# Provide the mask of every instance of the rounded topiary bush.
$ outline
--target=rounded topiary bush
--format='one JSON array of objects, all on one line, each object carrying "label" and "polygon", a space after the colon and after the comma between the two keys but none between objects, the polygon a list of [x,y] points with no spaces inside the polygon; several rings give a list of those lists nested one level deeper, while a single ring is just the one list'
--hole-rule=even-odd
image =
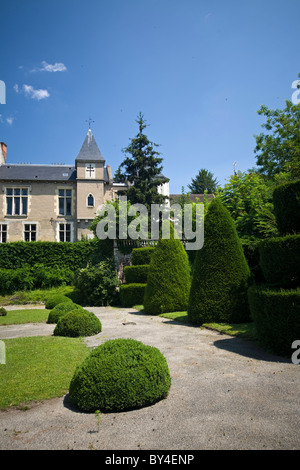
[{"label": "rounded topiary bush", "polygon": [[73,310],[83,310],[83,307],[72,302],[63,302],[61,303],[56,305],[49,313],[47,323],[52,324],[57,323],[59,319],[67,313]]},{"label": "rounded topiary bush", "polygon": [[72,310],[61,317],[58,321],[53,333],[56,336],[78,337],[83,336],[91,336],[96,334],[102,331],[102,326],[100,321],[98,317],[91,312],[83,309],[76,309]]},{"label": "rounded topiary bush", "polygon": [[72,302],[72,300],[64,295],[60,294],[56,294],[48,298],[45,304],[45,308],[50,310],[60,303],[67,302]]},{"label": "rounded topiary bush", "polygon": [[7,312],[5,308],[3,307],[1,307],[0,310],[0,316],[6,316],[7,314]]},{"label": "rounded topiary bush", "polygon": [[[167,312],[182,311],[187,309],[191,280],[190,266],[188,256],[180,240],[176,236],[173,225],[170,223],[170,239],[166,239],[160,238],[156,247],[151,257],[148,273],[143,304],[146,312],[152,314],[159,314]],[[167,220],[163,223],[169,223]]]},{"label": "rounded topiary bush", "polygon": [[215,198],[209,203],[204,225],[204,246],[197,252],[195,260],[188,309],[188,317],[192,323],[199,324],[213,322],[238,323],[249,321],[250,316],[247,295],[247,291],[250,275],[250,271],[232,217],[219,198]]},{"label": "rounded topiary bush", "polygon": [[78,366],[71,381],[69,391],[69,397],[72,404],[79,409],[85,412],[93,412],[97,410],[104,412],[116,412],[150,405],[167,396],[171,385],[171,379],[166,359],[158,349],[132,339],[115,339],[106,342],[95,349],[91,353],[80,366]]}]

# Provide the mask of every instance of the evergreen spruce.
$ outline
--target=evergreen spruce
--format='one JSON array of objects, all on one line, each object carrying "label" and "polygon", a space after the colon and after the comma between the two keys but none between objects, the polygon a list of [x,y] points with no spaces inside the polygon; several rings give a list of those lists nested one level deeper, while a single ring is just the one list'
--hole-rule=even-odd
[{"label": "evergreen spruce", "polygon": [[154,314],[160,314],[165,312],[186,311],[188,302],[191,278],[190,273],[190,267],[187,254],[180,240],[175,237],[173,225],[166,221],[163,224],[170,224],[170,239],[164,239],[160,238],[156,247],[152,254],[148,271],[147,282],[144,299],[144,308],[147,313]]},{"label": "evergreen spruce", "polygon": [[228,211],[218,197],[209,204],[204,224],[204,247],[198,251],[195,260],[188,309],[188,316],[191,322],[198,324],[213,322],[240,323],[249,321],[249,312],[247,298],[247,290],[250,273],[234,223]]},{"label": "evergreen spruce", "polygon": [[143,204],[150,210],[152,204],[163,204],[167,198],[158,193],[157,186],[162,183],[169,180],[161,176],[162,167],[161,164],[163,159],[160,157],[160,153],[155,150],[159,145],[149,141],[148,137],[144,134],[144,130],[147,126],[142,114],[140,112],[136,121],[139,127],[139,131],[135,138],[131,139],[130,144],[122,151],[126,156],[124,160],[116,171],[116,176],[118,181],[123,182],[128,181],[129,187],[124,193],[128,200],[132,204],[138,203]]}]

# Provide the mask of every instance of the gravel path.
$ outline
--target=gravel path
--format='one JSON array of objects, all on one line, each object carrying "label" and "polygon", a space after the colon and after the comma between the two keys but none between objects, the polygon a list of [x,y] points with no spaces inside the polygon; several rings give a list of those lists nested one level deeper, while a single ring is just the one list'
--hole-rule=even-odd
[{"label": "gravel path", "polygon": [[[109,339],[118,338],[133,338],[158,348],[166,358],[170,369],[172,384],[169,396],[152,406],[127,412],[102,414],[99,421],[94,414],[81,413],[71,408],[67,396],[33,404],[28,410],[12,409],[0,412],[0,449],[27,449],[58,450],[72,449],[133,450],[156,450],[249,449],[300,449],[299,377],[300,366],[292,364],[290,360],[268,354],[251,342],[161,318],[144,315],[132,309],[92,308],[101,320],[103,328],[102,333],[85,339],[88,346],[94,347]],[[52,335],[54,325],[39,324],[0,327],[0,338],[35,335]]]}]

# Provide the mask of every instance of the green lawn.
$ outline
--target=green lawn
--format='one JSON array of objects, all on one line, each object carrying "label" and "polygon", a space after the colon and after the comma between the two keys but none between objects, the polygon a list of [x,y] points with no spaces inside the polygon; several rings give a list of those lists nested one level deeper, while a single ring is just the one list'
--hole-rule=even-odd
[{"label": "green lawn", "polygon": [[[210,329],[232,336],[239,336],[249,340],[256,340],[255,324],[252,322],[248,323],[235,324],[215,323],[205,323],[201,325],[202,328],[206,328]],[[165,313],[158,315],[161,317],[166,318],[188,324],[189,322],[188,316],[186,310],[181,312],[175,312]],[[143,305],[135,305],[134,308],[140,311],[143,311]]]},{"label": "green lawn", "polygon": [[6,325],[19,324],[32,323],[43,322],[47,321],[50,310],[44,309],[22,309],[18,310],[7,310],[7,316],[0,316],[0,325]]},{"label": "green lawn", "polygon": [[55,294],[61,294],[65,295],[70,294],[74,291],[74,286],[59,286],[61,287],[56,287],[49,289],[38,289],[30,291],[24,291],[16,292],[12,295],[0,296],[0,306],[11,305],[19,305],[40,303],[44,303],[51,296]]},{"label": "green lawn", "polygon": [[72,338],[48,336],[46,337],[29,337],[4,340],[5,348],[6,364],[0,364],[0,408],[4,409],[10,406],[24,405],[31,401],[37,401],[62,396],[68,391],[70,381],[77,365],[80,364],[89,353],[89,349],[80,338]]}]

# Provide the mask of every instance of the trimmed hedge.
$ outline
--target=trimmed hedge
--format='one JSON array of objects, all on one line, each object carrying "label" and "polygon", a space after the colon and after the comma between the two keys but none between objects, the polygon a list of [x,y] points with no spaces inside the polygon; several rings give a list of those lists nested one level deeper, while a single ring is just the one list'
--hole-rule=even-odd
[{"label": "trimmed hedge", "polygon": [[273,238],[262,241],[259,245],[260,264],[265,279],[268,284],[284,288],[294,288],[300,286],[300,234],[296,235],[288,235],[281,237]]},{"label": "trimmed hedge", "polygon": [[149,247],[134,248],[132,251],[132,255],[131,262],[132,260],[132,265],[145,265],[150,264],[151,257],[156,247],[152,247],[148,246]]},{"label": "trimmed hedge", "polygon": [[249,321],[250,316],[247,295],[247,290],[250,277],[250,272],[236,228],[229,212],[218,197],[209,203],[204,225],[204,245],[197,253],[193,270],[193,275],[188,308],[188,317],[192,323],[199,324],[213,322],[240,323]]},{"label": "trimmed hedge", "polygon": [[64,302],[57,304],[49,313],[47,323],[52,324],[57,323],[60,318],[70,311],[75,310],[83,310],[83,307],[72,302]]},{"label": "trimmed hedge", "polygon": [[0,295],[6,295],[11,294],[17,291],[23,291],[35,289],[46,289],[64,284],[67,285],[71,285],[74,279],[74,274],[71,270],[52,267],[45,267],[41,264],[37,264],[32,267],[26,266],[21,268],[11,269],[0,269],[0,277],[1,281],[0,286]]},{"label": "trimmed hedge", "polygon": [[107,341],[92,351],[81,365],[77,367],[69,387],[69,397],[71,402],[75,407],[84,412],[94,412],[98,409],[102,412],[118,412],[151,405],[160,400],[167,397],[171,384],[170,373],[166,359],[158,349],[132,339],[116,339]]},{"label": "trimmed hedge", "polygon": [[295,233],[300,233],[300,180],[295,181],[281,185],[275,188],[273,192],[273,197],[274,211],[278,227],[279,232],[283,235]]},{"label": "trimmed hedge", "polygon": [[132,249],[132,266],[125,266],[124,271],[126,283],[120,285],[120,301],[122,306],[127,307],[131,307],[135,305],[142,305],[143,302],[150,260],[155,248],[153,247],[142,247]]},{"label": "trimmed hedge", "polygon": [[293,290],[271,290],[265,287],[251,286],[248,290],[248,296],[251,314],[255,324],[258,340],[261,346],[272,353],[284,356],[291,356],[292,351],[291,348],[293,341],[300,338],[300,288]]},{"label": "trimmed hedge", "polygon": [[125,278],[127,283],[146,283],[147,281],[147,277],[149,266],[148,264],[144,265],[141,265],[125,266],[124,269]]},{"label": "trimmed hedge", "polygon": [[[144,299],[143,305],[146,312],[152,314],[159,314],[167,312],[181,311],[187,309],[191,280],[191,274],[188,256],[180,240],[174,236],[174,227],[170,223],[170,239],[164,239],[160,238],[156,247],[152,255],[149,267]],[[167,220],[162,223],[169,223]]]},{"label": "trimmed hedge", "polygon": [[98,317],[91,312],[83,309],[76,309],[67,313],[59,319],[53,333],[56,336],[78,337],[83,336],[91,336],[96,334],[102,331],[102,326],[100,321]]},{"label": "trimmed hedge", "polygon": [[146,284],[142,283],[134,283],[130,284],[124,284],[120,285],[120,297],[121,305],[125,307],[131,307],[135,305],[142,305],[143,303]]},{"label": "trimmed hedge", "polygon": [[91,260],[95,263],[113,256],[112,243],[107,243],[107,240],[100,240],[95,238],[87,241],[80,241],[72,243],[65,243],[38,241],[39,242],[13,242],[0,244],[0,268],[11,269],[21,268],[25,265],[33,266],[39,264],[46,266],[67,269],[74,271],[87,265],[88,261]]},{"label": "trimmed hedge", "polygon": [[71,299],[68,297],[62,294],[54,294],[48,298],[45,304],[45,308],[48,309],[52,310],[56,305],[66,302],[73,303]]},{"label": "trimmed hedge", "polygon": [[261,267],[259,261],[259,244],[261,241],[261,239],[247,239],[241,238],[242,247],[248,265],[250,270],[253,281],[258,284],[263,282],[264,278]]}]

